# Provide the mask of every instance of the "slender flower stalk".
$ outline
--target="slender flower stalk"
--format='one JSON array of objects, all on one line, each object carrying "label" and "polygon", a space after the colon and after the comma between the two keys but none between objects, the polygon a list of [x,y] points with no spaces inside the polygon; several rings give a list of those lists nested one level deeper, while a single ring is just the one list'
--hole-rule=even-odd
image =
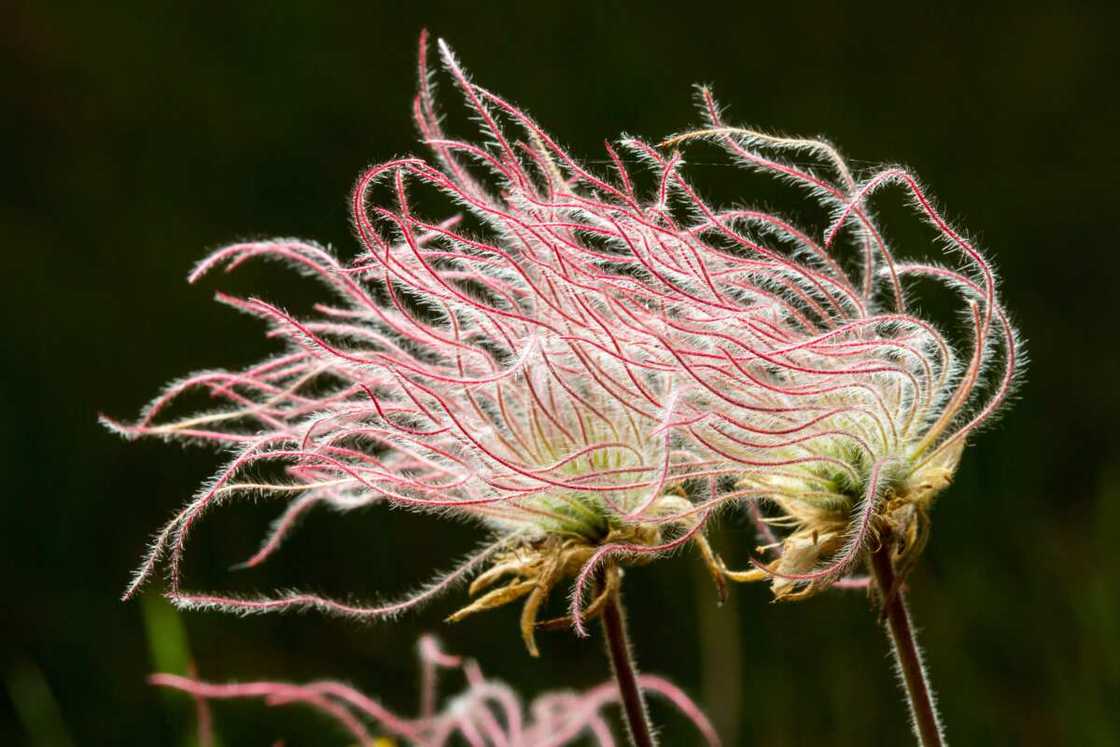
[{"label": "slender flower stalk", "polygon": [[627,726],[627,732],[634,747],[652,747],[655,743],[645,702],[639,682],[639,678],[628,636],[620,592],[616,591],[609,597],[602,614],[601,619],[612,669],[619,691]]},{"label": "slender flower stalk", "polygon": [[883,606],[883,615],[889,634],[900,680],[907,697],[913,729],[922,747],[943,747],[943,730],[933,694],[905,600],[905,592],[899,585],[894,573],[889,547],[885,544],[871,554],[870,565]]},{"label": "slender flower stalk", "polygon": [[[537,697],[526,710],[517,694],[502,682],[485,676],[476,661],[445,653],[430,635],[419,641],[422,678],[422,706],[418,717],[401,716],[380,702],[343,683],[325,680],[301,685],[271,681],[217,684],[175,675],[157,674],[149,679],[153,684],[186,692],[196,699],[207,716],[203,738],[213,741],[206,704],[212,700],[239,699],[260,699],[272,706],[304,705],[328,717],[361,745],[394,744],[393,739],[400,739],[418,747],[442,747],[463,740],[474,747],[558,747],[586,738],[603,747],[616,744],[602,710],[621,698],[615,683],[608,682],[583,692],[550,692]],[[704,744],[715,747],[721,744],[707,717],[686,694],[666,679],[648,674],[637,678],[636,687],[664,699],[693,724]],[[440,670],[460,671],[465,677],[466,689],[441,702],[438,686]]]}]

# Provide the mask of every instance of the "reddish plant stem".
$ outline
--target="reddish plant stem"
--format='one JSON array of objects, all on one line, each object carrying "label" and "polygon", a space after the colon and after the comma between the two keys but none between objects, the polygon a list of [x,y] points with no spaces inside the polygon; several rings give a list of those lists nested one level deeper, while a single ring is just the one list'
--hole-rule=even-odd
[{"label": "reddish plant stem", "polygon": [[637,681],[637,673],[628,638],[625,618],[621,603],[619,592],[614,592],[603,609],[601,618],[613,674],[618,685],[630,739],[633,747],[654,747],[655,743],[653,736],[643,695]]},{"label": "reddish plant stem", "polygon": [[898,585],[891,558],[891,544],[888,537],[884,536],[879,548],[870,557],[871,570],[884,604],[883,613],[892,643],[892,648],[909,704],[914,731],[922,747],[943,747],[943,732],[912,626],[909,611],[905,603],[903,590]]}]

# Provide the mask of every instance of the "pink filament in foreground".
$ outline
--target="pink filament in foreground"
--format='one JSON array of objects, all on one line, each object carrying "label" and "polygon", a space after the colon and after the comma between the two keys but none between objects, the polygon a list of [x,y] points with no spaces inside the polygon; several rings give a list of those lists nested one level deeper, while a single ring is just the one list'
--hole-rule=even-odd
[{"label": "pink filament in foreground", "polygon": [[[485,677],[477,663],[444,653],[433,638],[426,635],[419,644],[422,670],[421,714],[414,718],[401,716],[346,684],[330,681],[296,684],[280,682],[254,682],[219,684],[168,674],[156,674],[149,679],[154,685],[184,691],[200,701],[200,710],[208,714],[204,705],[211,700],[260,699],[272,706],[303,704],[329,717],[360,744],[374,744],[374,734],[404,739],[421,747],[442,747],[458,737],[475,747],[557,747],[589,735],[598,746],[616,745],[602,710],[619,700],[617,685],[612,681],[583,692],[556,692],[540,695],[526,709],[517,694],[504,683]],[[666,700],[695,726],[706,744],[719,747],[720,742],[709,720],[691,699],[672,683],[658,676],[644,675],[638,679],[643,690]],[[446,701],[437,712],[437,674],[440,669],[460,669],[466,676],[466,689]],[[207,725],[199,725],[203,741],[213,741]]]}]

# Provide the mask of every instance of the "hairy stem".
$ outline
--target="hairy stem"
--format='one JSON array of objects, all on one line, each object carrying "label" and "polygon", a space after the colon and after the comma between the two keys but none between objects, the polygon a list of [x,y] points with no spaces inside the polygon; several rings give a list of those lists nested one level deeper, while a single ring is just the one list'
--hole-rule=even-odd
[{"label": "hairy stem", "polygon": [[601,617],[613,674],[618,685],[630,739],[633,747],[651,747],[655,745],[644,699],[638,683],[635,664],[628,638],[625,618],[619,593],[615,592],[607,602],[602,612]]},{"label": "hairy stem", "polygon": [[909,611],[905,603],[903,590],[899,588],[891,558],[889,537],[883,536],[881,546],[871,555],[870,562],[872,573],[883,600],[884,608],[883,612],[889,632],[896,663],[909,703],[913,729],[922,747],[944,747],[943,730],[935,705],[928,679],[912,626]]}]

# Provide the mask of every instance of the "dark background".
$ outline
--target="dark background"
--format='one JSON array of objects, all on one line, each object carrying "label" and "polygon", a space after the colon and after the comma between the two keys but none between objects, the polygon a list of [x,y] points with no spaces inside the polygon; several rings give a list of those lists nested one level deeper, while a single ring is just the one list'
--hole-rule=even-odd
[{"label": "dark background", "polygon": [[[1005,296],[1028,341],[1032,362],[1018,404],[968,449],[956,483],[937,504],[933,539],[910,587],[950,740],[956,744],[1116,745],[1120,696],[1120,462],[1117,457],[1116,170],[1116,13],[1081,4],[986,5],[983,10],[928,4],[738,4],[731,10],[679,2],[661,9],[620,3],[439,5],[366,2],[351,9],[283,2],[217,10],[158,3],[104,3],[75,8],[19,2],[4,12],[0,74],[3,91],[0,232],[5,275],[0,434],[3,455],[0,744],[186,744],[194,726],[188,699],[156,693],[143,682],[153,668],[184,665],[179,624],[151,590],[145,603],[117,599],[149,536],[218,464],[217,454],[147,442],[128,445],[96,426],[97,412],[129,419],[166,381],[198,368],[245,365],[272,350],[256,323],[209,301],[218,287],[299,305],[317,290],[260,265],[188,288],[184,274],[207,250],[236,239],[278,234],[314,238],[352,254],[346,194],[363,165],[417,149],[409,115],[419,28],[449,39],[478,81],[523,105],[579,155],[602,159],[601,140],[626,131],[653,139],[696,123],[689,84],[712,82],[734,121],[795,133],[825,133],[859,162],[899,161],[914,167],[960,223],[975,232],[1002,270]],[[644,670],[667,674],[703,701],[731,745],[907,744],[908,728],[881,634],[858,592],[775,606],[762,586],[736,589],[732,603],[717,612],[695,558],[682,555],[627,576],[633,633]],[[412,644],[427,629],[529,695],[553,686],[588,687],[607,677],[598,641],[549,634],[541,661],[529,660],[517,639],[514,608],[448,628],[439,621],[463,600],[461,590],[396,623],[361,626],[312,614],[242,620],[213,613],[182,616],[191,658],[210,679],[342,677],[408,713],[417,694]],[[292,585],[368,598],[409,588],[474,544],[476,529],[375,509],[349,518],[315,514],[273,564],[259,571],[225,572],[252,551],[277,508],[264,505],[230,509],[199,531],[188,575],[194,585],[249,590]],[[218,706],[217,727],[225,745],[331,742],[318,716],[242,703]],[[741,555],[752,539],[741,521],[727,520],[716,541]],[[692,735],[661,708],[667,744],[692,744]],[[713,167],[695,177],[734,187],[735,170]]]}]

